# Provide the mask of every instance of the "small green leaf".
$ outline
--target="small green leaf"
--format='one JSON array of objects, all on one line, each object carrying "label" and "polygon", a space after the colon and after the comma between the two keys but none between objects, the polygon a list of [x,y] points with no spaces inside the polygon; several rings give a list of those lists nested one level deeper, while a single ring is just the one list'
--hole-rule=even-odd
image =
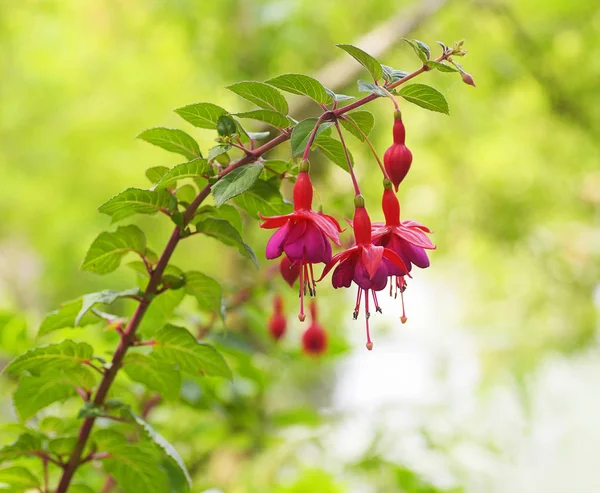
[{"label": "small green leaf", "polygon": [[263,140],[269,137],[271,132],[267,131],[263,131],[265,132],[247,132],[248,137],[253,140]]},{"label": "small green leaf", "polygon": [[168,324],[155,335],[155,344],[153,348],[152,356],[166,363],[177,365],[182,370],[194,375],[217,376],[232,379],[231,371],[221,354],[212,346],[197,341],[187,329]]},{"label": "small green leaf", "polygon": [[83,302],[82,298],[67,302],[61,305],[58,310],[49,313],[44,319],[38,330],[38,338],[59,329],[81,327],[92,324],[101,322],[101,320],[93,314],[89,313],[79,319],[77,324],[76,319],[81,310]]},{"label": "small green leaf", "polygon": [[264,166],[260,163],[252,163],[240,167],[232,171],[219,180],[212,188],[212,193],[217,207],[223,204],[228,200],[242,193],[252,186],[262,171]]},{"label": "small green leaf", "polygon": [[147,169],[145,173],[146,177],[147,177],[153,185],[159,182],[163,175],[169,171],[169,168],[165,166],[156,166]]},{"label": "small green leaf", "polygon": [[82,305],[75,319],[75,326],[78,326],[85,315],[96,303],[111,304],[119,298],[125,298],[138,297],[143,295],[142,291],[138,288],[133,288],[124,291],[110,290],[104,290],[100,292],[87,294],[82,297]]},{"label": "small green leaf", "polygon": [[143,442],[129,443],[125,436],[112,430],[106,429],[95,433],[94,438],[100,450],[110,452],[110,457],[101,461],[105,471],[112,476],[120,487],[127,492],[162,493],[169,491],[168,479],[165,471],[160,465],[155,453],[149,444]]},{"label": "small green leaf", "polygon": [[196,222],[196,228],[197,232],[210,236],[229,246],[236,247],[242,255],[252,260],[258,268],[258,262],[255,254],[251,248],[243,240],[238,230],[225,219],[210,218],[206,218]]},{"label": "small green leaf", "polygon": [[376,96],[386,97],[387,95],[381,88],[372,83],[361,80],[359,80],[357,84],[358,84],[358,90],[359,92],[375,94]]},{"label": "small green leaf", "polygon": [[[375,123],[375,118],[369,111],[354,111],[343,115],[347,120],[351,120],[367,137],[373,128]],[[355,127],[352,123],[344,120],[339,120],[343,127],[362,142],[365,140],[362,134]]]},{"label": "small green leaf", "polygon": [[158,212],[170,213],[176,206],[176,201],[172,195],[166,190],[150,190],[134,188],[129,188],[110,199],[99,207],[99,211],[112,217],[113,223],[136,214],[145,214],[152,215]]},{"label": "small green leaf", "polygon": [[[27,468],[18,466],[8,467],[9,468],[0,469],[0,484],[5,484],[11,487],[15,487],[20,491],[39,488],[41,491],[41,483]],[[0,489],[4,491],[1,487]]]},{"label": "small green leaf", "polygon": [[61,437],[53,439],[49,441],[48,446],[49,451],[56,455],[69,457],[73,450],[77,442],[77,437],[72,436],[70,437]]},{"label": "small green leaf", "polygon": [[76,395],[76,387],[91,390],[97,383],[92,369],[87,367],[71,368],[64,372],[46,371],[39,377],[26,375],[21,377],[13,396],[15,408],[21,420],[26,421],[33,416],[40,410],[55,402],[62,401]]},{"label": "small green leaf", "polygon": [[185,272],[186,282],[185,289],[187,293],[195,297],[201,309],[222,314],[222,289],[220,284],[216,281],[208,276],[196,271]]},{"label": "small green leaf", "polygon": [[355,99],[355,97],[341,94],[337,94],[333,91],[327,88],[326,89],[326,90],[330,97],[336,102],[342,102],[351,100]]},{"label": "small green leaf", "polygon": [[186,205],[191,203],[195,199],[197,192],[193,185],[189,184],[186,184],[177,189],[175,195],[178,201]]},{"label": "small green leaf", "polygon": [[[316,141],[317,147],[325,154],[327,158],[346,171],[349,171],[348,165],[344,149],[340,141],[326,136],[320,136]],[[351,161],[353,164],[353,156],[348,149],[348,153]]]},{"label": "small green leaf", "polygon": [[202,178],[208,176],[212,173],[212,169],[206,159],[200,158],[188,162],[179,164],[172,168],[169,172],[162,176],[161,180],[156,185],[157,189],[169,186],[175,184],[179,180],[190,178]]},{"label": "small green leaf", "polygon": [[391,67],[384,65],[382,65],[384,79],[390,83],[394,83],[410,74],[404,71],[394,69]]},{"label": "small green leaf", "polygon": [[268,182],[261,180],[257,180],[248,190],[234,199],[234,203],[244,210],[251,216],[255,218],[259,218],[259,212],[264,216],[270,216],[290,213],[292,210],[292,205],[284,201],[278,188]]},{"label": "small green leaf", "polygon": [[149,389],[157,392],[168,400],[176,400],[179,396],[181,385],[181,377],[179,372],[174,369],[173,365],[163,363],[156,359],[140,353],[128,353],[123,364],[123,370],[127,376],[136,382],[143,384]]},{"label": "small green leaf", "polygon": [[32,349],[19,356],[10,363],[3,371],[3,373],[16,374],[20,374],[25,371],[29,372],[33,375],[38,376],[51,370],[66,370],[81,367],[85,361],[91,360],[93,353],[93,349],[89,344],[81,342],[79,343],[69,340],[65,340],[60,343],[42,346]]},{"label": "small green leaf", "polygon": [[208,153],[207,161],[210,163],[214,161],[217,157],[228,152],[232,147],[233,146],[228,145],[217,145],[209,150],[209,155]]},{"label": "small green leaf", "polygon": [[235,114],[235,116],[245,119],[252,119],[264,122],[277,128],[286,128],[290,126],[291,122],[286,116],[281,113],[271,110],[261,109],[263,110],[257,110]]},{"label": "small green leaf", "polygon": [[314,78],[301,74],[292,74],[284,74],[270,79],[265,82],[272,86],[274,86],[284,91],[294,94],[307,96],[321,104],[327,104],[331,102],[331,98],[322,84]]},{"label": "small green leaf", "polygon": [[181,154],[188,159],[193,159],[202,157],[198,144],[190,135],[183,131],[178,129],[173,129],[162,127],[155,127],[147,130],[138,135],[138,138],[169,151]]},{"label": "small green leaf", "polygon": [[42,448],[42,442],[40,437],[31,433],[24,433],[18,437],[16,441],[10,444],[0,448],[0,462],[14,459],[18,457],[36,455]]},{"label": "small green leaf", "polygon": [[335,45],[345,51],[353,57],[362,65],[369,71],[375,82],[381,79],[383,75],[381,64],[372,56],[360,49],[352,45],[346,44],[340,44]]},{"label": "small green leaf", "polygon": [[148,336],[152,336],[157,331],[172,317],[174,311],[184,298],[186,293],[184,289],[178,290],[169,290],[161,294],[153,300],[146,312],[144,317],[138,329],[138,333]]},{"label": "small green leaf", "polygon": [[146,250],[146,238],[141,229],[134,225],[119,226],[115,232],[103,232],[95,239],[87,253],[81,268],[99,274],[105,274],[113,271],[118,268],[123,257],[131,251],[143,256]]},{"label": "small green leaf", "polygon": [[262,162],[265,167],[262,174],[262,178],[266,181],[274,177],[277,177],[277,179],[281,179],[284,174],[289,171],[293,164],[289,161],[279,160],[267,160]]},{"label": "small green leaf", "polygon": [[449,114],[449,109],[447,101],[441,92],[430,86],[423,84],[411,84],[402,87],[398,92],[398,94],[408,101],[426,109],[433,111]]},{"label": "small green leaf", "polygon": [[459,71],[455,68],[449,65],[439,62],[431,60],[430,60],[426,63],[428,67],[436,69],[441,72],[457,72]]},{"label": "small green leaf", "polygon": [[[302,155],[309,141],[312,132],[318,120],[317,118],[307,118],[297,124],[294,128],[290,139],[292,152],[292,156]],[[327,130],[333,125],[333,122],[322,122],[316,132],[316,137]]]},{"label": "small green leaf", "polygon": [[403,38],[413,49],[424,65],[425,64],[430,57],[430,52],[429,47],[420,41],[411,39]]},{"label": "small green leaf", "polygon": [[176,113],[184,119],[196,127],[208,129],[216,129],[219,117],[227,113],[226,110],[212,103],[197,103],[174,110]]},{"label": "small green leaf", "polygon": [[287,115],[289,111],[288,104],[284,96],[278,91],[266,83],[254,81],[242,81],[231,85],[226,88],[249,101],[264,109],[271,110]]},{"label": "small green leaf", "polygon": [[236,133],[237,129],[236,123],[230,116],[226,115],[220,115],[217,121],[217,131],[219,135],[223,137],[230,136]]}]

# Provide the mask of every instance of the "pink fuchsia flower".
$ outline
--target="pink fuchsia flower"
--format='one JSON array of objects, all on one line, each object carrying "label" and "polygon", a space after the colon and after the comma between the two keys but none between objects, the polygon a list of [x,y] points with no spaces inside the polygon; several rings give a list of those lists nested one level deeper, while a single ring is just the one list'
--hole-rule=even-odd
[{"label": "pink fuchsia flower", "polygon": [[307,289],[311,296],[315,294],[316,288],[313,271],[313,263],[328,263],[332,257],[331,241],[340,246],[339,233],[342,231],[337,221],[332,217],[312,210],[313,187],[308,173],[309,163],[303,160],[300,164],[300,172],[294,186],[294,210],[291,214],[279,216],[265,217],[260,216],[264,221],[260,228],[270,229],[278,228],[269,241],[266,248],[266,258],[271,259],[277,258],[284,253],[292,264],[300,266],[300,297],[301,303],[298,317],[302,322],[306,318],[304,311],[304,299]]},{"label": "pink fuchsia flower", "polygon": [[350,287],[353,281],[358,287],[357,299],[353,314],[355,320],[358,317],[362,298],[364,294],[366,325],[367,349],[371,350],[373,346],[370,336],[369,325],[369,290],[371,293],[376,311],[381,312],[377,299],[376,292],[384,289],[387,283],[388,271],[386,260],[404,274],[408,274],[408,270],[401,258],[393,251],[387,248],[373,244],[371,238],[371,222],[368,214],[364,206],[364,198],[358,194],[355,198],[355,211],[354,218],[351,224],[354,229],[356,244],[352,247],[334,256],[326,266],[319,280],[323,279],[334,266],[339,263],[332,274],[332,284],[334,288]]},{"label": "pink fuchsia flower", "polygon": [[[394,251],[402,260],[410,273],[413,264],[421,268],[427,268],[430,264],[426,249],[432,250],[436,248],[427,236],[431,231],[425,226],[415,221],[408,220],[400,221],[400,205],[396,196],[392,189],[392,184],[389,180],[385,180],[382,207],[386,219],[386,223],[373,223],[372,228],[372,240],[375,245],[379,245]],[[390,276],[390,296],[394,284],[396,288],[396,297],[399,290],[402,300],[403,313],[401,319],[404,324],[407,320],[404,307],[403,293],[406,288],[405,274],[388,260],[384,260],[388,269],[388,276]]]}]

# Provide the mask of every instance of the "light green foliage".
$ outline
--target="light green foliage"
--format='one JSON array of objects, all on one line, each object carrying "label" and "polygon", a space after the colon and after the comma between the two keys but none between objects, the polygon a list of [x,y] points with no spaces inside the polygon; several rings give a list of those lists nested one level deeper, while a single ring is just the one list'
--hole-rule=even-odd
[{"label": "light green foliage", "polygon": [[[350,133],[362,142],[364,142],[364,138],[363,134],[368,137],[372,130],[375,124],[375,119],[371,112],[358,110],[349,113],[345,115],[345,118],[351,122],[340,120],[341,125]],[[360,131],[354,126],[356,125]]]},{"label": "light green foliage", "polygon": [[175,112],[185,120],[195,126],[200,128],[211,129],[216,129],[219,118],[227,112],[224,109],[212,103],[197,103],[174,110]]},{"label": "light green foliage", "polygon": [[144,385],[170,400],[175,400],[179,395],[181,384],[181,377],[179,372],[171,365],[163,363],[155,358],[150,357],[144,354],[136,353],[129,353],[126,357],[124,364],[123,370],[129,378]]},{"label": "light green foliage", "polygon": [[86,361],[90,360],[93,355],[93,348],[88,344],[82,342],[78,343],[70,340],[66,340],[58,344],[51,344],[31,349],[8,364],[4,370],[5,373],[18,375],[26,371],[36,376],[38,376],[51,370],[71,370],[80,366]]},{"label": "light green foliage", "polygon": [[[320,135],[315,141],[315,145],[324,153],[327,158],[346,171],[349,170],[346,156],[342,145],[340,141],[324,135]],[[350,161],[353,163],[353,158],[351,153],[349,152]]]},{"label": "light green foliage", "polygon": [[152,215],[158,212],[168,213],[173,212],[176,208],[176,201],[172,195],[166,190],[149,190],[133,188],[129,188],[110,199],[99,207],[99,211],[112,217],[112,222],[116,222],[136,214],[147,214]]},{"label": "light green foliage", "polygon": [[[308,143],[313,130],[317,122],[317,118],[309,118],[300,122],[295,126],[290,140],[292,152],[292,156],[297,156],[302,155]],[[322,122],[317,129],[315,136],[316,137],[323,133],[329,136],[331,132],[330,128],[333,124],[333,122]]]},{"label": "light green foliage", "polygon": [[227,245],[236,247],[240,253],[246,257],[251,259],[258,268],[258,262],[255,254],[251,247],[244,242],[239,232],[234,226],[224,219],[209,217],[196,222],[195,224],[197,232],[214,238]]},{"label": "light green foliage", "polygon": [[212,170],[206,159],[198,158],[186,163],[182,163],[174,167],[162,175],[160,179],[156,183],[156,188],[168,187],[176,184],[180,180],[188,178],[203,178],[210,175]]},{"label": "light green foliage", "polygon": [[249,189],[242,194],[234,198],[234,203],[252,217],[259,218],[259,213],[265,216],[282,215],[290,213],[292,209],[291,203],[285,202],[278,188],[271,183],[258,179],[254,183]]},{"label": "light green foliage", "polygon": [[324,86],[317,80],[309,76],[301,74],[285,74],[267,80],[266,83],[290,93],[300,95],[304,95],[309,97],[318,103],[325,104],[331,102],[331,97],[327,92]]},{"label": "light green foliage", "polygon": [[88,270],[100,274],[105,274],[113,271],[118,268],[123,257],[132,251],[143,257],[146,252],[146,237],[140,228],[133,225],[118,227],[116,231],[112,232],[103,232],[93,242],[90,247],[82,265],[82,270]]},{"label": "light green foliage", "polygon": [[226,86],[228,89],[251,102],[264,109],[273,111],[287,115],[289,109],[288,104],[284,96],[274,88],[265,83],[253,81],[243,81]]},{"label": "light green foliage", "polygon": [[264,110],[255,110],[247,112],[238,113],[234,116],[244,119],[252,119],[264,122],[277,128],[287,128],[291,126],[291,122],[286,116],[281,113],[271,110],[262,109]]},{"label": "light green foliage", "polygon": [[430,86],[423,84],[407,84],[409,85],[402,86],[398,92],[398,94],[408,101],[428,110],[449,114],[448,104],[442,93]]},{"label": "light green foliage", "polygon": [[190,135],[181,130],[161,127],[146,130],[137,137],[168,151],[181,154],[189,159],[189,160],[202,157],[200,151],[198,144]]},{"label": "light green foliage", "polygon": [[359,48],[351,45],[343,44],[339,44],[338,47],[345,51],[353,57],[362,65],[369,71],[373,78],[376,82],[380,80],[383,76],[383,71],[380,63],[375,58]]},{"label": "light green foliage", "polygon": [[216,184],[212,188],[212,192],[216,205],[220,206],[229,200],[241,194],[250,188],[258,178],[263,169],[262,163],[252,163],[240,167],[232,171]]},{"label": "light green foliage", "polygon": [[222,312],[222,289],[220,284],[216,281],[208,276],[196,271],[185,272],[186,284],[185,286],[187,293],[195,297],[200,307],[204,310],[220,313]]}]

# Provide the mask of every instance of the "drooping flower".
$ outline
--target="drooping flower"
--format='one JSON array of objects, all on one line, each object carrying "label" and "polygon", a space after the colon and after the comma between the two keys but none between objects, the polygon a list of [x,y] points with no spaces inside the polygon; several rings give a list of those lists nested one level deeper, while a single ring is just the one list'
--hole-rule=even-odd
[{"label": "drooping flower", "polygon": [[412,154],[405,144],[405,128],[399,111],[394,112],[393,139],[393,143],[386,151],[384,155],[384,167],[390,179],[394,185],[397,191],[399,186],[409,171],[412,161]]},{"label": "drooping flower", "polygon": [[285,281],[292,287],[298,278],[300,273],[300,265],[293,263],[288,257],[284,255],[280,263],[280,272]]},{"label": "drooping flower", "polygon": [[269,320],[268,324],[268,328],[270,333],[275,340],[279,340],[284,334],[286,330],[287,326],[287,321],[285,316],[283,312],[283,301],[281,297],[277,295],[273,301],[273,308],[274,310]]},{"label": "drooping flower", "polygon": [[[393,251],[401,258],[409,273],[413,264],[423,269],[430,265],[426,250],[436,248],[427,236],[431,231],[425,226],[415,221],[410,220],[400,221],[400,205],[389,180],[384,180],[384,191],[382,201],[382,207],[386,221],[385,223],[372,223],[372,240],[375,245],[380,245]],[[407,321],[404,306],[403,292],[407,289],[403,271],[387,260],[383,260],[386,264],[390,281],[390,294],[391,296],[394,284],[396,288],[395,295],[400,291],[402,302],[403,313],[401,319],[403,323]]]},{"label": "drooping flower", "polygon": [[326,351],[327,345],[327,335],[325,331],[319,323],[317,319],[317,306],[315,301],[313,300],[310,305],[311,317],[311,323],[310,325],[303,334],[302,339],[302,344],[303,350],[306,354],[318,356]]},{"label": "drooping flower", "polygon": [[332,275],[333,288],[350,287],[353,281],[358,287],[357,299],[353,314],[354,320],[358,317],[362,298],[364,294],[366,325],[367,349],[371,350],[373,346],[370,336],[369,325],[369,290],[371,292],[376,312],[381,312],[377,299],[376,292],[384,289],[387,283],[388,271],[388,262],[404,274],[408,274],[408,269],[402,260],[394,251],[379,245],[374,245],[371,239],[371,222],[368,214],[364,206],[364,198],[358,194],[355,198],[355,208],[354,219],[349,223],[353,226],[356,245],[334,256],[326,266],[320,280],[339,262]]},{"label": "drooping flower", "polygon": [[311,296],[315,294],[316,285],[313,272],[313,263],[328,263],[332,257],[331,241],[340,246],[339,233],[342,231],[337,221],[332,217],[312,210],[313,187],[309,175],[309,161],[301,161],[299,168],[299,173],[294,188],[294,211],[287,215],[267,217],[260,216],[264,221],[260,228],[270,229],[278,228],[267,244],[266,255],[267,259],[273,259],[285,254],[291,263],[300,267],[300,312],[298,316],[301,321],[305,320],[304,307],[304,297],[307,290]]}]

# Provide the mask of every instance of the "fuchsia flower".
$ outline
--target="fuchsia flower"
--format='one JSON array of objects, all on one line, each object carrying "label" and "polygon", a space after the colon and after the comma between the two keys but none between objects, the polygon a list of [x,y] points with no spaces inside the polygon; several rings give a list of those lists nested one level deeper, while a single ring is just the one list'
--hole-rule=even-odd
[{"label": "fuchsia flower", "polygon": [[381,312],[376,295],[376,291],[381,291],[386,287],[388,274],[388,263],[404,275],[408,274],[408,269],[399,255],[391,249],[378,245],[374,245],[371,239],[371,222],[368,214],[364,206],[364,198],[358,194],[355,198],[355,210],[354,219],[351,223],[354,229],[356,244],[352,247],[334,256],[326,266],[320,280],[339,262],[333,273],[332,282],[334,288],[349,287],[353,281],[358,287],[357,299],[353,315],[355,319],[358,317],[363,293],[364,291],[367,342],[366,347],[370,350],[374,347],[370,337],[369,326],[369,291],[371,291],[376,311]]},{"label": "fuchsia flower", "polygon": [[[408,220],[400,221],[400,205],[397,198],[392,189],[392,183],[385,179],[382,206],[386,221],[385,223],[373,223],[372,228],[372,240],[375,245],[379,245],[394,251],[402,260],[410,273],[413,264],[421,268],[427,268],[430,264],[425,249],[432,249],[436,248],[425,233],[432,233],[427,227],[415,221]],[[392,295],[393,283],[396,287],[396,296],[399,289],[402,297],[403,314],[401,318],[402,322],[406,322],[406,317],[404,309],[403,293],[406,288],[405,273],[388,260],[384,259],[390,278],[390,295]],[[392,279],[395,278],[395,284]]]},{"label": "fuchsia flower", "polygon": [[277,258],[284,253],[293,265],[300,265],[300,294],[301,302],[299,318],[303,322],[305,318],[304,309],[304,298],[307,289],[312,297],[316,292],[316,285],[312,265],[316,263],[329,263],[332,257],[332,251],[330,240],[340,246],[339,233],[342,231],[337,221],[332,217],[312,210],[313,187],[308,173],[309,167],[308,161],[301,161],[300,170],[294,188],[294,210],[291,214],[280,216],[267,217],[259,216],[265,221],[260,227],[268,229],[279,228],[273,235],[266,246],[266,258],[271,259]]}]

